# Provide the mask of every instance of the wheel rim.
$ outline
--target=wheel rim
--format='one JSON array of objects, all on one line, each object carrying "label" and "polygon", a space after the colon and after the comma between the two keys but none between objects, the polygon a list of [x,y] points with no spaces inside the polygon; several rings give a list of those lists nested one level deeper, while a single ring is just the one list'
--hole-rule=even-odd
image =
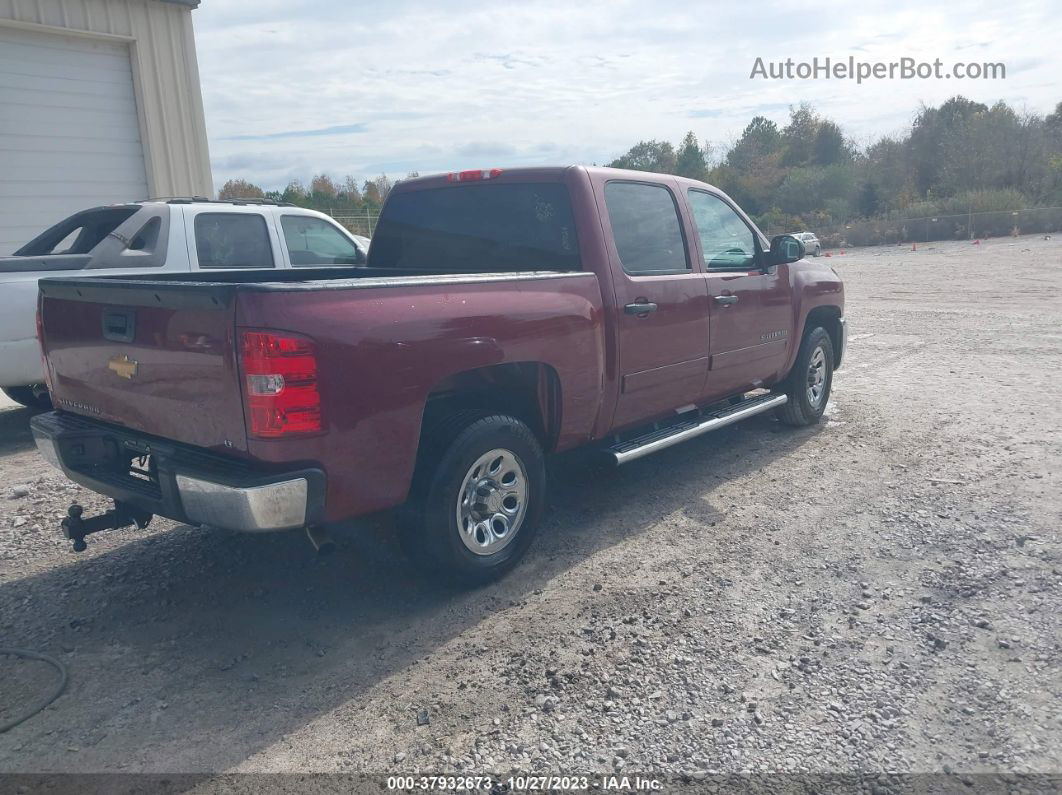
[{"label": "wheel rim", "polygon": [[456,514],[460,537],[466,548],[476,555],[495,555],[510,544],[519,531],[527,510],[529,486],[525,469],[518,457],[509,450],[498,448],[481,455],[467,471],[458,494]]},{"label": "wheel rim", "polygon": [[807,375],[807,398],[810,405],[814,408],[819,408],[825,394],[827,369],[825,351],[821,346],[817,346],[811,355]]}]

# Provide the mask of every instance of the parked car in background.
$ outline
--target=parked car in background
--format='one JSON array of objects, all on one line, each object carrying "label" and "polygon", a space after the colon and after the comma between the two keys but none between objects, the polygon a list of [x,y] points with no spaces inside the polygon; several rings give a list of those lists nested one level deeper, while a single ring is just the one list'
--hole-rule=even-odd
[{"label": "parked car in background", "polygon": [[45,275],[110,274],[126,275],[247,269],[361,265],[366,261],[367,239],[357,238],[323,213],[288,205],[246,200],[214,201],[198,198],[148,201],[91,208],[78,212],[53,226],[8,257],[0,257],[0,388],[14,401],[30,407],[50,406],[42,372],[34,318],[37,305],[37,280]]},{"label": "parked car in background", "polygon": [[42,346],[57,409],[30,422],[41,453],[74,481],[116,500],[115,510],[89,519],[75,506],[62,528],[78,550],[89,532],[147,522],[154,513],[184,522],[248,532],[304,528],[318,547],[330,525],[398,505],[402,544],[430,575],[480,582],[503,574],[527,551],[546,504],[545,455],[589,444],[618,465],[756,414],[774,411],[787,425],[811,425],[822,417],[845,342],[843,282],[831,268],[803,259],[804,245],[787,234],[768,241],[731,199],[708,184],[673,176],[603,168],[572,167],[459,172],[402,181],[392,190],[381,213],[365,268],[41,279]]},{"label": "parked car in background", "polygon": [[818,257],[821,253],[822,247],[821,243],[815,234],[810,232],[798,232],[791,235],[803,243],[807,254]]}]

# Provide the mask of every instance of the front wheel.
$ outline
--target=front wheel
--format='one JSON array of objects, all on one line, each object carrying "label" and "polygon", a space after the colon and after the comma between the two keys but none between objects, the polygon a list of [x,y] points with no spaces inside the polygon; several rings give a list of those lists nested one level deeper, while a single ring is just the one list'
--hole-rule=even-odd
[{"label": "front wheel", "polygon": [[789,400],[777,410],[777,415],[783,423],[794,426],[806,426],[818,423],[828,402],[832,385],[834,354],[832,341],[827,331],[821,327],[816,327],[805,335],[793,367],[786,379],[777,386],[776,391],[786,394]]},{"label": "front wheel", "polygon": [[537,530],[545,497],[545,474],[544,455],[538,440],[526,425],[512,416],[471,412],[448,419],[426,429],[409,502],[399,513],[399,537],[405,551],[424,571],[473,585],[496,579],[514,567],[528,549]]}]

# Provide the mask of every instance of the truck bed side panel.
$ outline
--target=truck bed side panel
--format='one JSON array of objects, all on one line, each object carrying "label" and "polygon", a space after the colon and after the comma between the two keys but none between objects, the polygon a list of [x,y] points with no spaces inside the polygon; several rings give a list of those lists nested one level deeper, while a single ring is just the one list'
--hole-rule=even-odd
[{"label": "truck bed side panel", "polygon": [[394,506],[405,499],[415,462],[425,403],[434,386],[458,373],[504,363],[539,362],[555,369],[561,387],[561,412],[557,449],[572,447],[589,439],[602,401],[604,362],[601,294],[596,276],[590,273],[523,278],[518,276],[497,281],[331,290],[240,292],[237,310],[238,327],[284,329],[311,336],[317,343],[325,436],[296,439],[249,441],[251,456],[266,461],[319,460],[328,475],[327,517],[332,520]]}]

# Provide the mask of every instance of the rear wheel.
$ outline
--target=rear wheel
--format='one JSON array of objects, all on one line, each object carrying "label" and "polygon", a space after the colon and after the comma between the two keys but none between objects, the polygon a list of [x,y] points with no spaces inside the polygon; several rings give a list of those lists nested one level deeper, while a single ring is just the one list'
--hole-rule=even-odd
[{"label": "rear wheel", "polygon": [[474,585],[492,580],[512,569],[529,547],[538,528],[545,492],[544,452],[530,429],[515,417],[468,411],[450,417],[426,429],[409,502],[399,512],[400,540],[405,551],[423,570]]},{"label": "rear wheel", "polygon": [[2,388],[3,393],[13,401],[29,408],[49,410],[53,407],[47,388],[39,384],[29,386],[9,387]]},{"label": "rear wheel", "polygon": [[827,331],[821,327],[815,327],[804,336],[796,361],[789,375],[775,390],[787,395],[788,401],[777,410],[777,415],[783,423],[794,426],[806,426],[818,423],[828,402],[832,385],[834,353],[831,339]]}]

